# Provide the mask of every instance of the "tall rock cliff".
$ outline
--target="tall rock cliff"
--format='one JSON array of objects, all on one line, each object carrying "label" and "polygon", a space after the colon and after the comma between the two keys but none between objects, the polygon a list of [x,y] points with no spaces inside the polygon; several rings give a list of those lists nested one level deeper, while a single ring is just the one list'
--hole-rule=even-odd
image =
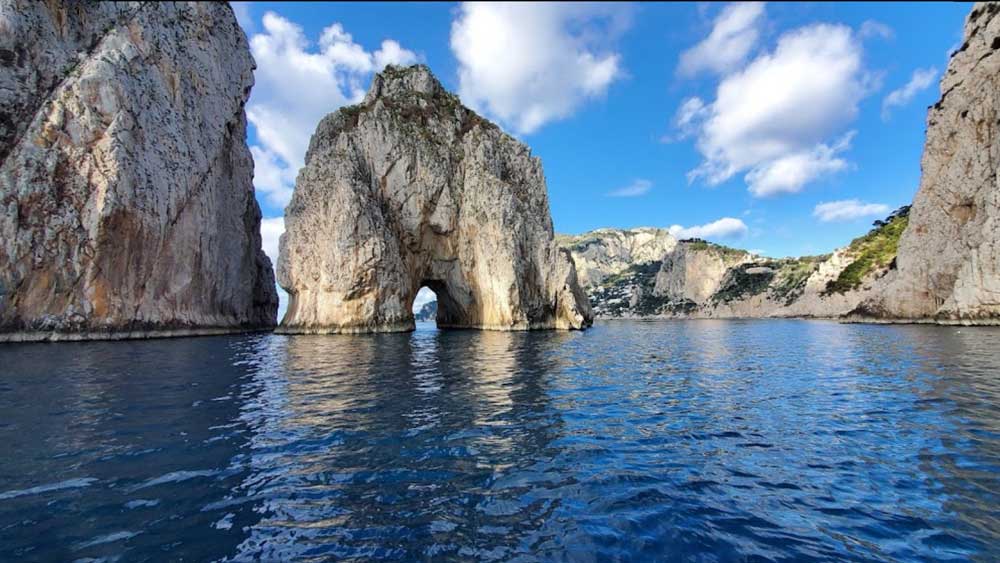
[{"label": "tall rock cliff", "polygon": [[876,296],[859,308],[857,314],[893,320],[928,320],[969,323],[1000,323],[1000,130],[1000,3],[976,3],[966,21],[963,45],[952,57],[941,83],[942,99],[929,109],[920,186],[912,207],[910,223],[900,242],[897,272],[888,277]]},{"label": "tall rock cliff", "polygon": [[273,326],[277,303],[270,263],[261,250],[260,213],[252,192],[252,159],[246,146],[244,105],[253,82],[253,63],[245,37],[227,4],[122,2],[114,3],[0,0],[0,339],[91,338],[201,333]]},{"label": "tall rock cliff", "polygon": [[655,279],[654,294],[676,302],[688,302],[699,305],[704,303],[718,291],[728,272],[734,267],[752,261],[752,255],[748,252],[728,248],[698,240],[688,240],[678,245],[676,249],[663,257],[661,267]]},{"label": "tall rock cliff", "polygon": [[590,306],[578,283],[571,256],[554,242],[542,164],[526,147],[460,104],[423,66],[389,67],[376,76],[363,102],[324,117],[314,133],[285,218],[286,232],[281,238],[278,279],[290,296],[289,308],[278,330],[285,332],[370,332],[411,330],[414,326],[412,304],[417,291],[425,285],[437,293],[439,326],[508,330],[550,328],[579,329],[591,324]]}]

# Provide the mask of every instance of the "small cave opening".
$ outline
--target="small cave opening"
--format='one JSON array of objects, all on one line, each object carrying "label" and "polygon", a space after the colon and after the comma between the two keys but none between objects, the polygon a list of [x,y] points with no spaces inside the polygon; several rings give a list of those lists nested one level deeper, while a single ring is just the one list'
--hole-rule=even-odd
[{"label": "small cave opening", "polygon": [[438,297],[434,291],[425,285],[420,288],[413,301],[412,310],[417,325],[433,323],[436,327],[437,321]]},{"label": "small cave opening", "polygon": [[420,287],[413,300],[412,309],[415,322],[419,325],[423,322],[425,327],[432,323],[438,328],[459,325],[456,313],[459,309],[451,299],[446,286],[444,282],[437,280],[426,280],[420,283]]}]

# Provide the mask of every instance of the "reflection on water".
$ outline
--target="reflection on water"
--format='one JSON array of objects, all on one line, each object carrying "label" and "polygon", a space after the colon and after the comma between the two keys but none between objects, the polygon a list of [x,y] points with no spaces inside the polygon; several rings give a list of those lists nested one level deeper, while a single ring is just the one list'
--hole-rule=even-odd
[{"label": "reflection on water", "polygon": [[510,333],[436,330],[422,326],[415,333],[368,336],[246,336],[135,342],[4,346],[0,351],[0,448],[0,560],[70,560],[94,558],[221,560],[344,559],[647,559],[994,560],[1000,556],[1000,390],[1000,329],[864,326],[798,321],[610,322],[583,333]]}]

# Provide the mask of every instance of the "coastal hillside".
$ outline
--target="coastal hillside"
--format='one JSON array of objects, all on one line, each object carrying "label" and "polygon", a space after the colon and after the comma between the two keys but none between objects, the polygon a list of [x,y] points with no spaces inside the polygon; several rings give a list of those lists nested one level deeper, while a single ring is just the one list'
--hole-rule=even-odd
[{"label": "coastal hillside", "polygon": [[[876,282],[894,269],[897,245],[909,219],[909,207],[903,207],[885,219],[876,222],[868,233],[828,255],[775,259],[697,239],[680,240],[657,259],[626,264],[584,286],[597,318],[676,317],[711,318],[798,317],[839,317],[850,312],[872,294]],[[583,253],[615,245],[619,237],[613,230],[601,229],[573,237],[558,238],[577,260],[590,260]],[[591,241],[584,247],[575,241]],[[604,242],[609,232],[611,241]]]},{"label": "coastal hillside", "polygon": [[436,321],[437,312],[438,308],[436,300],[425,303],[420,309],[414,313],[414,320],[420,322],[431,322]]}]

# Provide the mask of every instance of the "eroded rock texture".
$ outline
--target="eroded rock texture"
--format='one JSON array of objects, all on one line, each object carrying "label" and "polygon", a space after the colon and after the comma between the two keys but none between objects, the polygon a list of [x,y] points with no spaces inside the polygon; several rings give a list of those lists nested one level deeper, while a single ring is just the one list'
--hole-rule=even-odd
[{"label": "eroded rock texture", "polygon": [[897,259],[898,271],[888,277],[876,297],[866,302],[859,310],[859,314],[891,319],[995,324],[1000,321],[1000,119],[1000,3],[977,3],[966,20],[964,44],[952,57],[941,83],[942,98],[928,112],[926,141],[923,154],[921,183],[912,207],[910,223],[901,240]]},{"label": "eroded rock texture", "polygon": [[660,269],[656,277],[653,293],[672,301],[686,301],[697,304],[703,304],[718,291],[727,273],[731,268],[750,261],[752,254],[702,242],[681,242],[674,250],[663,257]]},{"label": "eroded rock texture", "polygon": [[620,273],[631,266],[661,260],[663,256],[674,248],[677,242],[667,229],[644,227],[629,229],[602,228],[580,235],[556,235],[557,243],[571,252],[573,257],[581,285],[588,286],[599,284],[609,277]]},{"label": "eroded rock texture", "polygon": [[579,329],[591,323],[590,307],[577,281],[571,257],[554,243],[542,165],[528,148],[460,104],[456,97],[446,92],[425,66],[390,67],[376,76],[362,104],[344,108],[323,118],[314,134],[285,219],[286,231],[281,240],[278,279],[291,298],[279,331],[292,332],[373,332],[413,330],[412,302],[419,288],[426,285],[437,293],[439,326],[507,330],[552,328]]},{"label": "eroded rock texture", "polygon": [[187,3],[113,3],[0,0],[0,335],[1,339],[120,337],[196,333],[274,326],[277,303],[269,261],[260,249],[260,213],[252,189],[253,164],[246,144],[243,106],[252,85],[254,64],[244,35],[228,5]]}]

